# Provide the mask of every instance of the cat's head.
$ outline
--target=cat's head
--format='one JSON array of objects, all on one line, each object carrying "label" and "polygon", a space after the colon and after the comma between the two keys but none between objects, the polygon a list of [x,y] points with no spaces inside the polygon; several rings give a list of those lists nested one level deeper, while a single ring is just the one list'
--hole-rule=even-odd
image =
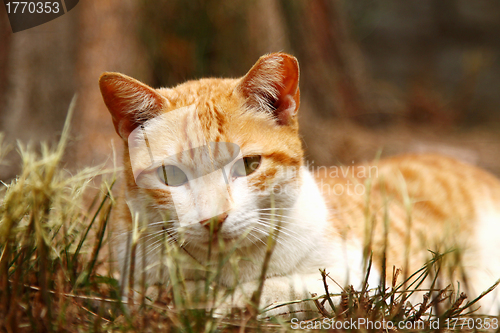
[{"label": "cat's head", "polygon": [[208,244],[210,226],[218,237],[225,240],[237,239],[246,232],[251,232],[244,242],[256,243],[267,237],[274,209],[283,213],[292,207],[298,195],[300,184],[299,170],[302,165],[303,153],[298,133],[297,113],[299,106],[299,66],[295,58],[281,52],[261,57],[244,77],[237,79],[204,79],[186,82],[173,88],[154,89],[130,77],[117,73],[103,73],[99,82],[104,101],[111,114],[116,131],[125,143],[124,161],[130,210],[145,214],[152,227],[168,221],[173,225],[172,234],[183,231],[187,240],[195,246],[204,247]]}]

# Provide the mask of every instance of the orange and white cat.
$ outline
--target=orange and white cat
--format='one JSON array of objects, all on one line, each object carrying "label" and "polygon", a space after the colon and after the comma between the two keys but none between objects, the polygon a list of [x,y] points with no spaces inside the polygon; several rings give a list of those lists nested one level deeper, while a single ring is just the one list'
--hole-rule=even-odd
[{"label": "orange and white cat", "polygon": [[[110,112],[117,132],[124,142],[124,169],[126,206],[121,213],[126,230],[119,238],[117,250],[126,281],[130,264],[130,234],[136,221],[146,221],[148,232],[143,233],[145,256],[137,255],[139,263],[144,257],[148,284],[165,283],[166,275],[160,272],[160,237],[180,247],[195,261],[202,264],[218,259],[219,244],[227,244],[226,251],[235,245],[235,254],[244,259],[223,265],[220,281],[221,285],[232,286],[238,281],[236,305],[242,306],[256,288],[267,247],[269,232],[279,229],[276,244],[268,266],[261,304],[307,298],[313,293],[320,295],[325,293],[319,270],[324,268],[338,284],[360,287],[365,277],[363,252],[373,251],[373,266],[368,283],[373,288],[380,283],[380,267],[386,251],[387,267],[404,267],[411,272],[421,267],[431,256],[427,250],[455,253],[446,262],[448,268],[461,267],[460,271],[450,272],[446,283],[467,282],[469,300],[489,287],[500,277],[500,181],[484,171],[449,158],[436,155],[412,155],[390,158],[345,172],[332,173],[330,168],[313,173],[304,164],[304,154],[298,130],[299,90],[299,66],[295,57],[282,53],[262,56],[244,77],[236,79],[211,78],[185,82],[173,88],[154,89],[130,77],[117,73],[103,73],[99,82],[104,101]],[[484,307],[490,312],[498,311],[498,300],[493,293]],[[187,268],[184,274],[187,280],[194,279],[194,272]],[[340,287],[332,283],[329,292],[339,292]],[[206,257],[210,246],[212,258]]]}]

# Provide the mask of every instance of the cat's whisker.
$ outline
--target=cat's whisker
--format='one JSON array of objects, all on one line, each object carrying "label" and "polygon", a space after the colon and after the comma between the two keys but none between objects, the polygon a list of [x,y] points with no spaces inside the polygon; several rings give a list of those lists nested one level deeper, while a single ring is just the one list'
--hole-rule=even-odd
[{"label": "cat's whisker", "polygon": [[[258,246],[257,242],[254,240],[261,240],[251,232],[249,232],[246,237],[247,240],[254,246]],[[252,238],[249,237],[251,236]]]},{"label": "cat's whisker", "polygon": [[175,236],[169,235],[164,236],[161,234],[160,234],[153,237],[146,238],[146,237],[140,239],[142,239],[149,244],[154,243],[159,241],[163,241],[167,240],[170,242],[171,240],[175,240]]},{"label": "cat's whisker", "polygon": [[267,227],[287,236],[300,242],[306,245],[307,245],[302,238],[304,237],[298,233],[283,226],[279,227],[271,225],[264,221],[259,221],[255,223],[257,223],[262,226]]},{"label": "cat's whisker", "polygon": [[[254,234],[253,235],[253,231],[257,231],[261,232],[265,234],[264,232],[257,228],[255,228],[247,234],[249,235],[247,236],[251,236],[250,235],[255,238],[255,239],[261,243],[266,246],[267,244],[259,237]],[[254,241],[250,240],[252,243],[253,244],[257,246],[258,244]]]},{"label": "cat's whisker", "polygon": [[[156,232],[167,231],[172,232],[176,232],[177,228],[174,226],[173,226],[166,228],[162,228],[161,230],[149,231],[153,228],[148,228],[150,227],[143,229],[139,228],[139,231],[141,235],[148,235]],[[134,231],[132,230],[127,230],[127,231],[116,233],[115,236],[127,236],[133,234]]]},{"label": "cat's whisker", "polygon": [[[289,233],[291,232],[289,231],[287,232],[286,230],[280,229],[279,230],[275,230],[275,232],[277,232],[282,235],[290,238],[293,239],[294,239],[304,244],[307,244],[305,243],[304,242],[304,237],[298,234]],[[269,226],[261,225],[267,227]]]},{"label": "cat's whisker", "polygon": [[265,207],[263,208],[258,208],[253,210],[297,210],[297,208],[293,207]]},{"label": "cat's whisker", "polygon": [[170,246],[176,243],[176,240],[171,238],[169,239],[161,239],[156,241],[152,243],[147,245],[145,250],[147,251],[154,246],[156,247],[161,246]]},{"label": "cat's whisker", "polygon": [[174,242],[175,240],[170,237],[166,238],[161,238],[154,241],[146,245],[145,250],[146,251],[151,247],[165,242],[169,243],[169,244]]},{"label": "cat's whisker", "polygon": [[[155,256],[154,252],[158,249],[162,247],[166,248],[168,246],[167,245],[164,240],[161,240],[147,245],[146,248],[140,247],[138,253],[137,251],[136,255],[139,259],[143,254],[147,256]],[[172,240],[168,240],[167,242],[169,246],[175,243],[176,242]]]},{"label": "cat's whisker", "polygon": [[[253,230],[258,232],[265,236],[266,238],[269,236],[269,232],[268,232],[257,227],[253,227],[255,228]],[[279,244],[283,245],[284,244],[280,238],[278,237],[274,240]],[[269,245],[260,237],[258,237],[258,238],[264,246],[265,246]]]},{"label": "cat's whisker", "polygon": [[177,221],[178,220],[168,220],[166,221],[160,221],[156,222],[148,223],[148,227],[153,226],[159,225],[163,225],[170,224]]},{"label": "cat's whisker", "polygon": [[[283,208],[261,208],[255,209],[252,211],[259,212],[268,212],[270,211],[277,215],[276,213],[280,211],[286,211],[288,212],[299,211],[299,209],[294,207],[285,207]],[[326,207],[326,211],[331,214],[335,217],[340,216],[340,214],[339,210],[334,208]]]},{"label": "cat's whisker", "polygon": [[287,231],[294,234],[298,236],[302,236],[302,235],[288,226],[287,226],[283,224],[278,224],[271,220],[267,220],[261,219],[259,220],[259,224],[266,226],[266,227],[275,231],[279,231],[284,230],[282,231]]},{"label": "cat's whisker", "polygon": [[290,227],[291,223],[292,225],[295,224],[291,222],[287,222],[290,224],[286,225],[282,224],[283,223],[288,223],[285,221],[276,221],[276,220],[263,217],[258,220],[261,222],[266,223],[269,227],[273,227],[276,229],[278,228],[278,224],[280,229],[287,230],[294,233],[298,235],[301,235],[296,231],[292,230]]},{"label": "cat's whisker", "polygon": [[[264,218],[270,219],[275,218],[273,219],[277,222],[291,223],[295,223],[295,221],[297,221],[299,222],[303,220],[285,215],[277,215],[273,214],[261,213],[261,216]],[[289,220],[293,220],[291,221],[287,221],[287,219]]]},{"label": "cat's whisker", "polygon": [[154,255],[154,252],[162,246],[162,244],[157,244],[154,248],[148,249],[146,250],[148,251],[144,251],[146,256],[150,255]]},{"label": "cat's whisker", "polygon": [[177,233],[176,229],[174,228],[167,228],[169,229],[165,229],[157,230],[149,232],[145,232],[141,233],[141,237],[153,237],[156,235],[158,235],[164,233],[170,234]]}]

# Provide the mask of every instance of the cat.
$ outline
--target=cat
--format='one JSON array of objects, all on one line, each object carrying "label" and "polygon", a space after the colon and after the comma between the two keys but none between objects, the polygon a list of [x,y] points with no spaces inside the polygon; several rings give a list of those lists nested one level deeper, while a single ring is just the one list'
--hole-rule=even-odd
[{"label": "cat", "polygon": [[[448,276],[442,283],[465,286],[470,300],[492,285],[500,276],[500,253],[498,249],[500,217],[500,181],[485,171],[444,156],[430,154],[406,155],[384,159],[368,164],[310,170],[304,163],[304,152],[299,134],[298,115],[300,100],[298,60],[286,53],[272,53],[261,57],[244,77],[233,79],[208,78],[186,82],[172,88],[154,89],[128,76],[117,73],[103,73],[99,81],[103,99],[112,117],[113,124],[124,145],[125,202],[119,210],[123,232],[117,236],[117,250],[122,269],[122,285],[128,286],[129,275],[140,281],[143,267],[148,285],[165,284],[168,275],[163,268],[162,239],[198,264],[220,261],[220,253],[233,249],[240,260],[222,265],[219,283],[227,287],[237,286],[231,305],[244,307],[257,287],[270,240],[269,233],[275,238],[274,248],[268,263],[260,306],[325,294],[320,268],[329,274],[329,292],[338,294],[347,284],[361,289],[366,277],[367,258],[372,255],[373,264],[367,282],[370,288],[377,287],[384,276],[389,284],[393,265],[411,273],[422,267],[432,256],[431,251],[450,254],[442,261]],[[492,292],[488,301],[482,303],[486,312],[497,314],[498,301]],[[143,242],[134,260],[135,274],[130,274],[133,253],[131,243],[140,238]],[[187,262],[183,275],[187,281],[195,280],[196,272]],[[298,310],[311,306],[310,302],[294,305]],[[383,275],[381,267],[385,261],[388,273]],[[144,222],[147,229],[136,228]]]}]

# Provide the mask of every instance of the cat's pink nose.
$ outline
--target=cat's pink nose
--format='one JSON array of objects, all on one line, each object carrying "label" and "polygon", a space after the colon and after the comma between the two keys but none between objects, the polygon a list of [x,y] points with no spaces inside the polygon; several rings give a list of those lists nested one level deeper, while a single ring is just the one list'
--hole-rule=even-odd
[{"label": "cat's pink nose", "polygon": [[229,213],[225,212],[217,216],[207,219],[200,221],[200,225],[201,224],[208,230],[210,230],[210,224],[213,223],[214,227],[213,232],[216,233],[220,228],[223,223],[227,218]]}]

